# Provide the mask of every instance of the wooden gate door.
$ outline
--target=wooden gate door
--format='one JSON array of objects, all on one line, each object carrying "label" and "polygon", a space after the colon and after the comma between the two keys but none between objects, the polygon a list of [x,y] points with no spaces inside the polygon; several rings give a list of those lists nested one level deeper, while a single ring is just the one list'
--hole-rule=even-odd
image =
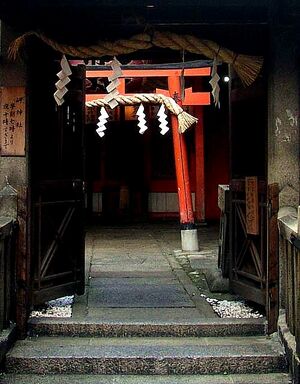
[{"label": "wooden gate door", "polygon": [[53,62],[49,68],[43,67],[43,82],[33,87],[33,108],[32,117],[33,125],[30,144],[32,181],[31,194],[32,209],[31,244],[32,253],[31,266],[32,274],[31,305],[43,303],[48,300],[75,293],[82,294],[84,290],[84,185],[83,178],[84,174],[83,153],[84,104],[85,96],[84,91],[85,71],[84,66],[72,67],[71,82],[66,86],[69,90],[65,97],[65,102],[61,107],[56,106],[53,97],[54,85],[57,80],[55,75],[60,69],[57,62]]},{"label": "wooden gate door", "polygon": [[259,181],[254,177],[250,177],[244,179],[232,180],[230,186],[230,243],[231,253],[230,280],[231,290],[244,298],[265,306],[268,325],[268,334],[276,331],[277,327],[278,305],[278,236],[277,223],[278,201],[278,184],[273,184],[268,186],[265,181]]}]

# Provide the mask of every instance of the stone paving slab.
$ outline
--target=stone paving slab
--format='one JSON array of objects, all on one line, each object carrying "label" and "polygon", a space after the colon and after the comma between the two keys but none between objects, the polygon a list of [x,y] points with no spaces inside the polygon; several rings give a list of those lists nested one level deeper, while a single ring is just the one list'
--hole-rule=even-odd
[{"label": "stone paving slab", "polygon": [[[159,226],[145,225],[147,226],[100,228],[90,232],[88,237],[93,248],[93,254],[91,258],[90,279],[86,312],[88,316],[97,316],[99,308],[187,308],[193,308],[195,305],[188,294],[174,274],[168,262],[163,253],[161,246],[153,236],[152,231],[153,227],[163,229]],[[170,230],[180,239],[180,233],[175,228]],[[77,313],[76,308],[76,300],[73,313]]]},{"label": "stone paving slab", "polygon": [[109,271],[105,272],[99,271],[100,272],[95,272],[90,276],[93,278],[118,278],[122,277],[125,278],[132,277],[130,278],[141,277],[155,277],[157,276],[166,278],[170,278],[174,277],[174,273],[170,271],[169,267],[168,270],[154,270],[146,271],[142,270],[136,271],[129,270],[125,271]]},{"label": "stone paving slab", "polygon": [[134,262],[126,260],[116,262],[112,261],[108,261],[104,263],[100,262],[92,262],[93,269],[103,270],[103,271],[107,270],[111,270],[113,271],[117,269],[119,271],[125,270],[128,271],[149,271],[147,270],[153,271],[170,270],[170,266],[168,264],[165,260],[156,259],[150,260],[149,259],[142,262]]},{"label": "stone paving slab", "polygon": [[121,322],[125,324],[134,323],[151,324],[183,324],[181,323],[195,324],[201,322],[201,316],[196,308],[184,308],[107,308],[103,309],[89,308],[88,318],[96,318],[99,322]]},{"label": "stone paving slab", "polygon": [[[128,304],[128,308],[149,308],[153,307],[164,308],[197,308],[199,312],[199,318],[212,318],[217,316],[208,303],[203,298],[200,291],[182,269],[178,262],[174,257],[173,252],[180,244],[180,233],[178,225],[160,223],[159,225],[138,225],[132,228],[123,227],[115,228],[100,227],[88,233],[87,248],[87,254],[91,255],[91,264],[87,289],[87,299],[79,305],[80,300],[76,299],[73,313],[76,318],[98,316],[100,308],[125,308]],[[191,257],[204,257],[209,266],[217,263],[216,257],[211,257],[217,247],[218,233],[213,229],[206,227],[197,229],[199,236],[205,243],[201,244],[201,251],[192,253]],[[158,287],[152,292],[148,285],[144,286],[122,284],[122,278],[132,279],[137,278],[153,279],[159,278],[157,277],[176,278],[177,289],[172,289],[170,285],[168,290],[164,286]],[[97,285],[100,279],[108,285],[102,292],[103,284]],[[116,287],[108,283],[111,279],[116,283]]]},{"label": "stone paving slab", "polygon": [[146,272],[144,271],[153,272],[166,272],[170,271],[170,266],[166,263],[160,263],[152,264],[154,263],[136,264],[134,265],[129,263],[125,264],[126,263],[122,264],[122,268],[119,264],[110,263],[112,264],[92,264],[90,273],[91,277],[96,277],[102,273],[111,273],[120,272],[124,274],[127,274],[131,272]]},{"label": "stone paving slab", "polygon": [[[87,316],[96,316],[99,308],[190,308],[197,307],[200,316],[211,317],[216,316],[207,302],[201,298],[197,297],[188,278],[184,279],[180,278],[176,270],[181,269],[180,265],[166,254],[173,249],[173,244],[180,245],[180,232],[176,226],[147,225],[134,228],[99,228],[99,237],[96,230],[88,236],[93,239],[93,255],[91,259],[90,282],[88,289]],[[216,242],[216,236],[208,232],[209,236]],[[172,281],[163,280],[158,277],[172,278]],[[76,306],[76,301],[73,313],[77,313]]]},{"label": "stone paving slab", "polygon": [[44,376],[38,375],[6,375],[0,376],[0,384],[84,384],[168,384],[259,384],[291,384],[291,382],[288,374],[280,373],[274,373],[272,374],[255,374],[233,375],[195,375],[157,376],[121,375],[116,376],[108,375],[48,375]]},{"label": "stone paving slab", "polygon": [[189,297],[184,289],[176,279],[151,278],[112,278],[100,279],[94,284],[95,279],[92,280],[90,289],[88,303],[89,307],[97,308],[102,307],[111,307],[128,308],[137,307],[141,308],[154,307],[194,307],[195,305]]},{"label": "stone paving slab", "polygon": [[161,263],[166,264],[166,260],[160,256],[162,255],[151,254],[153,255],[143,255],[143,254],[127,256],[119,255],[125,251],[120,249],[119,254],[103,255],[105,254],[99,255],[94,255],[93,260],[93,264],[97,265],[106,264],[118,264],[120,268],[120,263],[123,263],[127,265],[137,265],[152,264],[156,266]]},{"label": "stone paving slab", "polygon": [[90,288],[97,288],[104,289],[107,287],[114,287],[119,285],[123,285],[131,287],[137,287],[139,290],[146,286],[174,285],[178,285],[178,279],[174,275],[169,277],[161,276],[158,274],[150,276],[140,277],[115,278],[110,276],[106,278],[92,278],[90,284]]}]

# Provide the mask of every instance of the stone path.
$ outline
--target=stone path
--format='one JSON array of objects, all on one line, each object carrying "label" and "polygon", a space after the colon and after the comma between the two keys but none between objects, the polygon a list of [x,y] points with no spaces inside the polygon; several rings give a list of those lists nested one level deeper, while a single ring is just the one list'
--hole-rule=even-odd
[{"label": "stone path", "polygon": [[[168,321],[174,318],[180,320],[195,319],[200,317],[212,318],[216,317],[210,306],[200,295],[173,256],[173,249],[180,249],[180,231],[178,226],[173,224],[157,225],[145,225],[117,227],[103,227],[93,228],[88,232],[86,244],[87,263],[86,292],[85,296],[76,298],[73,310],[73,318],[102,318],[114,320],[127,318],[128,320],[139,319],[139,321],[160,320]],[[206,237],[206,247],[217,249],[217,243],[216,232],[204,229],[199,234],[201,242],[201,235]],[[211,238],[209,243],[207,237]]]}]

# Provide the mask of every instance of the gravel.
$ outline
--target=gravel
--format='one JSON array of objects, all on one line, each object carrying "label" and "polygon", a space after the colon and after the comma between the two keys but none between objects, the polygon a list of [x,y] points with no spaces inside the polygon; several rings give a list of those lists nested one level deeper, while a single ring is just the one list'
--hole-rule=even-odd
[{"label": "gravel", "polygon": [[[208,287],[205,283],[206,281],[204,271],[200,269],[194,269],[191,265],[191,261],[193,258],[191,254],[183,253],[180,251],[174,251],[175,257],[181,266],[199,290],[207,294],[201,293],[201,296],[210,304],[217,315],[222,318],[261,318],[265,316],[263,314],[254,309],[243,300],[234,295],[228,293],[226,299],[230,295],[229,300],[213,298],[209,297],[210,293],[214,297],[214,293],[210,292]],[[202,257],[203,264],[205,262],[207,267],[215,267],[216,262],[215,258],[209,257]],[[195,259],[199,258],[198,253],[195,258]]]},{"label": "gravel", "polygon": [[233,301],[225,300],[212,299],[203,294],[201,294],[212,307],[214,311],[218,314],[219,317],[224,318],[262,318],[263,315],[249,306],[242,300],[237,300]]},{"label": "gravel", "polygon": [[72,305],[74,301],[74,296],[65,296],[45,303],[45,308],[44,308],[40,310],[36,310],[31,312],[30,317],[71,317],[72,315]]}]

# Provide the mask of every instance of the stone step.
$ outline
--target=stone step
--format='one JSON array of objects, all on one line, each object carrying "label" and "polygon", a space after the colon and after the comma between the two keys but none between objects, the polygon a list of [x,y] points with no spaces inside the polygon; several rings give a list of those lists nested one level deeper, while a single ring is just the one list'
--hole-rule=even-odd
[{"label": "stone step", "polygon": [[48,337],[42,336],[17,342],[14,348],[7,354],[6,367],[8,373],[52,374],[56,373],[121,374],[125,375],[136,374],[148,375],[215,374],[270,373],[285,372],[286,363],[282,348],[277,339],[268,339],[264,337],[251,337],[167,338],[134,338],[102,338],[68,337]]},{"label": "stone step", "polygon": [[0,377],[0,383],[3,384],[85,384],[169,384],[255,384],[259,383],[264,384],[292,384],[289,375],[284,373],[272,373],[268,374],[216,375],[195,375],[157,376],[123,375],[72,375],[31,375],[11,375],[11,374]]},{"label": "stone step", "polygon": [[155,318],[152,321],[131,317],[136,320],[127,319],[121,316],[121,317],[110,318],[103,321],[88,318],[79,320],[71,318],[63,318],[59,319],[51,318],[32,318],[29,322],[30,335],[69,336],[87,336],[110,337],[121,337],[125,336],[138,337],[175,337],[206,337],[229,336],[244,336],[265,335],[265,319],[228,319],[224,318],[183,321],[179,319],[167,319],[163,321]]}]

